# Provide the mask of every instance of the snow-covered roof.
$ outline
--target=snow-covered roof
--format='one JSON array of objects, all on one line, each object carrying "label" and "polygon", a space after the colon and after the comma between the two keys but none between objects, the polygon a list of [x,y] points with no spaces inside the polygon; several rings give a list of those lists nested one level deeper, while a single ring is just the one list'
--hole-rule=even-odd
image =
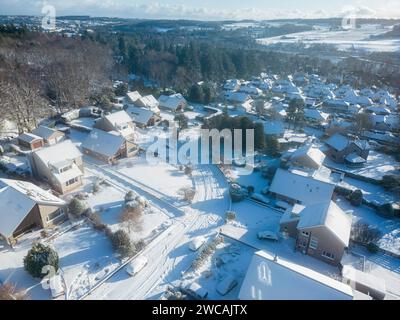
[{"label": "snow-covered roof", "polygon": [[291,160],[294,161],[298,160],[300,161],[305,157],[312,161],[315,165],[317,167],[321,167],[326,157],[324,153],[318,148],[310,144],[300,148],[295,151],[291,156]]},{"label": "snow-covered roof", "polygon": [[143,108],[131,106],[127,108],[126,112],[130,115],[134,122],[146,125],[150,119],[151,119],[154,114],[155,113],[150,110],[145,108]]},{"label": "snow-covered roof", "polygon": [[269,121],[269,120],[263,122],[264,128],[264,133],[267,135],[283,135],[285,132],[285,127],[284,122],[280,121]]},{"label": "snow-covered roof", "polygon": [[128,99],[133,103],[134,103],[139,99],[142,97],[140,93],[137,91],[133,91],[135,92],[128,92],[127,95]]},{"label": "snow-covered roof", "polygon": [[132,122],[132,120],[128,114],[124,111],[122,110],[105,116],[106,119],[114,126],[123,125]]},{"label": "snow-covered roof", "polygon": [[186,103],[186,99],[179,93],[168,96],[166,95],[162,95],[160,96],[158,101],[160,106],[171,110],[176,110],[182,103]]},{"label": "snow-covered roof", "polygon": [[140,100],[142,104],[148,108],[153,109],[158,108],[159,104],[158,100],[152,95],[148,95],[140,98],[137,100]]},{"label": "snow-covered roof", "polygon": [[47,166],[56,164],[66,160],[72,160],[78,158],[82,156],[82,154],[70,140],[67,140],[60,143],[35,151],[34,150],[34,154]]},{"label": "snow-covered roof", "polygon": [[304,109],[304,114],[305,118],[314,120],[319,121],[325,121],[328,119],[329,115],[330,114],[328,114],[316,109]]},{"label": "snow-covered roof", "polygon": [[346,246],[348,246],[350,237],[351,227],[351,221],[349,217],[332,201],[327,201],[329,202],[315,204],[306,206],[300,214],[300,219],[297,227],[299,230],[322,226],[324,226],[328,229]]},{"label": "snow-covered roof", "polygon": [[349,145],[350,141],[348,138],[339,133],[335,134],[326,140],[325,143],[329,146],[338,151],[341,151],[345,149]]},{"label": "snow-covered roof", "polygon": [[0,179],[0,233],[9,238],[15,230],[36,204],[57,206],[61,206],[65,205],[65,202],[46,191],[31,183],[25,181],[6,179]]},{"label": "snow-covered roof", "polygon": [[278,257],[274,262],[274,257],[263,251],[259,251],[254,254],[242,285],[239,295],[239,300],[353,300],[353,293],[351,287],[334,279],[310,269],[282,259]]},{"label": "snow-covered roof", "polygon": [[352,154],[347,155],[345,159],[348,162],[354,164],[361,164],[366,162],[367,160],[361,157],[358,154],[354,153],[350,153]]},{"label": "snow-covered roof", "polygon": [[279,168],[276,173],[270,187],[269,191],[292,199],[300,201],[303,205],[325,202],[331,200],[335,186],[334,184],[318,180],[310,176],[306,172],[303,176],[299,171],[292,172]]},{"label": "snow-covered roof", "polygon": [[91,132],[82,144],[81,147],[88,150],[110,157],[114,156],[122,146],[125,140],[122,136],[115,132],[106,132],[102,130],[97,129],[93,129]]},{"label": "snow-covered roof", "polygon": [[249,95],[243,92],[228,92],[226,95],[226,99],[233,102],[242,103],[246,102],[246,101],[251,99]]},{"label": "snow-covered roof", "polygon": [[35,142],[33,141],[43,140],[42,137],[36,135],[32,133],[22,133],[18,138],[19,140],[29,143]]},{"label": "snow-covered roof", "polygon": [[48,127],[44,126],[40,126],[36,128],[31,132],[34,134],[43,138],[47,140],[48,139],[52,137],[52,135],[58,132],[60,133],[62,133],[58,131]]}]

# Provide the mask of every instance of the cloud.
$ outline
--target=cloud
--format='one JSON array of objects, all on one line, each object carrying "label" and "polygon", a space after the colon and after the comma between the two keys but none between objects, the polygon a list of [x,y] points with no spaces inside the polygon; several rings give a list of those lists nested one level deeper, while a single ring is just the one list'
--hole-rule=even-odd
[{"label": "cloud", "polygon": [[58,15],[77,15],[110,16],[128,18],[143,18],[186,19],[209,20],[230,20],[253,19],[257,20],[272,19],[297,18],[322,18],[344,16],[351,14],[361,17],[400,17],[400,9],[393,9],[399,7],[399,0],[393,0],[385,5],[378,2],[377,9],[373,9],[363,6],[347,6],[339,9],[335,12],[327,12],[323,9],[308,11],[294,8],[290,10],[264,9],[253,7],[246,7],[245,2],[242,8],[234,8],[218,9],[214,7],[206,6],[190,6],[182,4],[167,4],[158,2],[150,1],[146,3],[129,0],[50,0],[46,1],[34,0],[0,0],[0,13],[13,14],[40,14],[42,6],[47,3],[55,6]]}]

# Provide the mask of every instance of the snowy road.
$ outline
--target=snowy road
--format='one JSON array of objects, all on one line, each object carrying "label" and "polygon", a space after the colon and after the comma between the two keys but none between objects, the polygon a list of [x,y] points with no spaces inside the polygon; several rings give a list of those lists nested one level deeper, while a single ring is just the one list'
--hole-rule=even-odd
[{"label": "snowy road", "polygon": [[230,200],[227,183],[217,167],[210,165],[202,165],[192,172],[196,191],[195,201],[189,206],[179,208],[184,211],[185,215],[175,215],[172,226],[148,245],[141,255],[145,255],[149,261],[148,266],[134,277],[129,277],[123,268],[85,299],[123,299],[127,300],[140,299],[157,299],[161,293],[165,290],[165,286],[181,277],[181,273],[189,268],[195,256],[188,248],[188,243],[195,237],[201,235],[206,237],[216,233],[223,224],[223,219],[226,211],[230,206]]}]

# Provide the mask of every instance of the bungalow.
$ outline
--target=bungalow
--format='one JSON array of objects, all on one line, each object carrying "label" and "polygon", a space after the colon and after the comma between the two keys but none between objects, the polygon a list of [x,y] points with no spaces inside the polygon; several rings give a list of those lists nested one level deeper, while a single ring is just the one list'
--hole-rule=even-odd
[{"label": "bungalow", "polygon": [[74,146],[70,140],[67,140],[60,143],[32,152],[29,158],[33,175],[39,179],[48,182],[53,188],[55,190],[61,194],[64,194],[73,190],[82,185],[83,171],[84,170],[83,166],[82,155],[78,149]]},{"label": "bungalow", "polygon": [[304,206],[296,204],[293,208],[287,209],[280,221],[280,230],[288,233],[289,236],[296,239],[296,249],[303,253],[333,265],[339,265],[346,248],[348,247],[349,243],[351,228],[351,219],[332,201],[327,201]]},{"label": "bungalow", "polygon": [[173,112],[180,112],[184,110],[188,105],[188,104],[185,98],[179,93],[168,96],[164,95],[160,96],[158,100],[159,103],[159,107]]},{"label": "bungalow", "polygon": [[44,146],[44,142],[43,138],[31,133],[22,133],[17,139],[19,145],[30,150],[35,150],[43,147]]},{"label": "bungalow", "polygon": [[353,292],[350,286],[313,270],[269,254],[263,251],[258,251],[254,255],[251,261],[239,292],[239,299],[242,300],[353,300]]},{"label": "bungalow", "polygon": [[308,205],[331,200],[335,188],[335,184],[318,176],[318,172],[316,171],[311,175],[307,172],[299,170],[293,170],[289,171],[279,168],[275,174],[269,189],[270,193],[276,196],[276,198],[292,204],[299,204]]},{"label": "bungalow", "polygon": [[44,190],[32,183],[24,181],[5,179],[0,179],[0,237],[4,238],[9,245],[15,244],[17,238],[26,232],[35,228],[46,228],[51,227],[62,221],[66,218],[66,203],[62,200],[56,197],[49,192]]},{"label": "bungalow", "polygon": [[40,126],[38,127],[32,131],[32,133],[38,136],[43,138],[44,142],[48,145],[52,145],[57,143],[63,140],[65,136],[66,135],[62,132],[45,126]]},{"label": "bungalow", "polygon": [[131,106],[126,109],[126,111],[132,119],[136,126],[141,127],[139,128],[144,128],[148,126],[153,126],[157,124],[161,119],[157,114],[150,110],[142,107]]},{"label": "bungalow", "polygon": [[134,134],[134,124],[132,120],[128,113],[124,111],[120,111],[107,115],[106,115],[101,118],[95,123],[94,127],[108,132],[111,131],[116,131],[120,133],[124,138],[131,139]]},{"label": "bungalow", "polygon": [[92,156],[102,161],[112,164],[117,160],[121,158],[131,157],[138,153],[138,147],[134,144],[132,142],[128,141],[117,132],[112,131],[108,132],[96,129],[93,129],[81,146],[82,150],[84,154]]},{"label": "bungalow", "polygon": [[366,140],[357,140],[353,141],[342,134],[338,133],[329,138],[325,142],[327,146],[326,154],[334,161],[338,163],[346,163],[350,165],[355,164],[361,165],[367,161],[369,155],[370,147]]},{"label": "bungalow", "polygon": [[250,100],[251,100],[251,96],[243,92],[227,92],[225,95],[225,99],[229,102],[233,103],[234,104],[240,105]]}]

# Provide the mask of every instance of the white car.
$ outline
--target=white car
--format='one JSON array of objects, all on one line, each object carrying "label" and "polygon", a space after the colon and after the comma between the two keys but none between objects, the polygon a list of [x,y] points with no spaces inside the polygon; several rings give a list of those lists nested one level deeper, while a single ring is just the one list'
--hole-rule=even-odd
[{"label": "white car", "polygon": [[189,249],[193,251],[197,251],[206,241],[206,239],[202,237],[197,237],[191,241],[189,245]]},{"label": "white car", "polygon": [[259,239],[266,240],[278,241],[279,239],[278,234],[274,232],[270,231],[261,231],[260,233],[259,231],[257,235]]},{"label": "white car", "polygon": [[132,276],[136,275],[139,272],[147,265],[148,261],[147,257],[143,256],[141,256],[136,258],[127,265],[126,270],[129,275]]},{"label": "white car", "polygon": [[208,295],[208,291],[202,287],[196,282],[191,282],[193,283],[189,283],[184,289],[184,291],[185,291],[194,298],[197,299],[201,300],[206,299]]}]

